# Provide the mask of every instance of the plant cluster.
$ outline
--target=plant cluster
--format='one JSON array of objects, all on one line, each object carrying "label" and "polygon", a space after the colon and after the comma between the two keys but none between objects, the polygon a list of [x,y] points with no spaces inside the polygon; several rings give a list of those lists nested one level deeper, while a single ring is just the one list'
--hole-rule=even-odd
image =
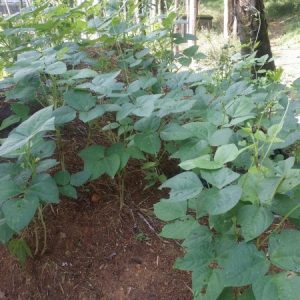
[{"label": "plant cluster", "polygon": [[[263,71],[256,67],[265,64],[266,57],[256,59],[254,54],[246,58],[235,55],[222,70],[199,71],[181,70],[195,59],[202,57],[197,46],[190,47],[177,54],[173,54],[173,46],[194,37],[173,33],[177,14],[171,13],[162,17],[149,29],[143,22],[135,25],[128,10],[124,17],[116,7],[102,6],[103,15],[98,14],[100,7],[87,2],[78,7],[70,9],[62,5],[53,7],[43,6],[2,21],[5,29],[0,33],[10,42],[23,47],[14,49],[6,55],[17,54],[7,59],[3,57],[8,75],[0,84],[14,113],[2,122],[1,128],[15,127],[3,141],[0,147],[0,242],[9,244],[10,249],[23,260],[30,251],[23,239],[14,239],[37,215],[43,225],[43,206],[58,203],[61,195],[76,199],[78,187],[105,174],[117,180],[120,185],[120,205],[124,203],[124,178],[129,159],[144,160],[143,169],[149,170],[150,185],[156,180],[163,182],[160,188],[170,188],[169,199],[162,199],[153,207],[157,217],[166,222],[161,234],[165,238],[182,240],[186,255],[176,261],[176,268],[192,271],[194,299],[296,299],[300,289],[300,234],[298,229],[300,217],[300,172],[291,151],[284,151],[299,139],[300,133],[295,115],[299,112],[300,83],[297,79],[290,89],[279,83],[277,74],[254,78],[250,68],[255,64],[257,75]],[[89,129],[86,146],[78,154],[84,166],[80,172],[72,173],[67,170],[63,159],[57,160],[62,144],[61,129],[75,119],[86,124]],[[156,169],[165,157],[178,160],[183,172],[167,180]],[[93,138],[93,130],[101,130],[110,141],[110,145],[97,144]],[[15,32],[8,36],[9,28],[14,26]],[[37,21],[29,26],[31,16]],[[60,171],[53,174],[53,168]],[[35,112],[31,114],[34,103]]]}]

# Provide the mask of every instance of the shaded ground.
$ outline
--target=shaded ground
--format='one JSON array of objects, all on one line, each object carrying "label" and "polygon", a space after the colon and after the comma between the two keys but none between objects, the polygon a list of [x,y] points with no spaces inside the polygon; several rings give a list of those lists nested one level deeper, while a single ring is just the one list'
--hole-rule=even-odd
[{"label": "shaded ground", "polygon": [[[187,300],[192,298],[189,288],[190,284],[190,275],[186,272],[174,271],[172,266],[176,257],[182,255],[182,250],[178,244],[161,239],[158,235],[160,231],[162,224],[153,217],[152,208],[162,195],[155,189],[143,191],[143,175],[138,169],[138,162],[133,162],[128,169],[126,180],[126,206],[120,212],[118,197],[118,187],[110,178],[104,178],[87,185],[79,190],[79,198],[76,202],[65,199],[58,205],[46,208],[45,213],[48,235],[46,253],[42,256],[38,255],[21,267],[2,245],[0,249],[0,299],[53,299],[58,300],[62,299],[147,300]],[[67,128],[63,134],[65,159],[69,170],[76,171],[81,168],[81,161],[76,155],[78,149],[82,148],[85,143],[86,129],[83,124],[79,123]],[[34,253],[36,241],[34,231],[38,230],[39,242],[39,254],[43,245],[43,232],[40,225],[38,221],[36,226],[31,226],[24,235]],[[166,166],[166,172],[173,172],[173,167]],[[96,140],[100,139],[105,142],[105,137],[95,136]]]}]

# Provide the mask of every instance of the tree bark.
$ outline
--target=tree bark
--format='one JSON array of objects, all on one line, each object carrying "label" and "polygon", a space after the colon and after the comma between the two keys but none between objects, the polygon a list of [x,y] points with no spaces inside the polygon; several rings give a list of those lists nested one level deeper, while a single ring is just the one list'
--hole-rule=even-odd
[{"label": "tree bark", "polygon": [[[264,9],[264,5],[263,0],[235,0],[235,13],[237,18],[238,34],[240,41],[242,45],[242,54],[250,54],[253,50],[257,52],[255,57],[261,57],[267,55],[272,59],[272,54],[268,32],[268,27],[265,15]],[[265,64],[263,68],[267,70],[275,70],[275,65],[274,60]]]},{"label": "tree bark", "polygon": [[225,39],[228,39],[230,35],[231,35],[234,33],[235,29],[235,19],[234,0],[224,0],[224,35]]},{"label": "tree bark", "polygon": [[[198,1],[196,0],[187,0],[186,2],[187,18],[187,23],[188,21],[187,28],[187,33],[191,34],[196,36],[196,25],[197,19],[198,5]],[[196,44],[196,40],[189,40],[189,45],[191,45],[191,46]]]}]

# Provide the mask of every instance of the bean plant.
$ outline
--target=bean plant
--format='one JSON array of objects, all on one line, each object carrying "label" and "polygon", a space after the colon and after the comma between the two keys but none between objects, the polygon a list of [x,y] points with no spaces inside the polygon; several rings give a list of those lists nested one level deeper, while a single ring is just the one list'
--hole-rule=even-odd
[{"label": "bean plant", "polygon": [[[174,46],[196,37],[175,33],[174,26],[178,21],[174,12],[159,17],[151,27],[134,23],[127,13],[125,18],[116,7],[95,5],[88,0],[78,7],[69,9],[63,5],[51,6],[44,4],[7,19],[1,20],[1,47],[11,50],[1,54],[6,76],[0,83],[0,88],[14,113],[2,122],[0,130],[13,128],[0,145],[0,241],[24,262],[27,255],[32,254],[24,239],[24,231],[32,221],[40,220],[44,230],[44,243],[41,254],[46,251],[47,227],[43,217],[44,206],[57,204],[62,195],[74,200],[79,196],[77,188],[104,175],[109,176],[118,183],[121,209],[126,202],[125,178],[127,164],[134,159],[140,161],[150,185],[160,182],[160,189],[168,189],[170,195],[154,205],[154,212],[165,224],[161,233],[162,237],[181,241],[186,254],[175,261],[175,268],[192,272],[192,287],[194,299],[297,299],[300,292],[300,201],[300,175],[295,144],[300,137],[299,126],[295,117],[299,112],[300,78],[288,87],[281,84],[277,73],[261,76],[263,69],[253,75],[253,65],[263,66],[268,58],[242,57],[237,54],[227,60],[221,74],[218,70],[189,70],[190,63],[204,57],[197,46],[192,46],[177,53],[173,53]],[[68,170],[63,157],[63,129],[82,122],[88,130],[85,146],[77,153],[83,164],[83,169],[73,174]],[[176,160],[182,172],[168,179],[158,171],[160,163],[165,159]],[[95,131],[100,132],[110,144],[97,142],[93,135]],[[34,255],[40,250],[37,243]]]}]

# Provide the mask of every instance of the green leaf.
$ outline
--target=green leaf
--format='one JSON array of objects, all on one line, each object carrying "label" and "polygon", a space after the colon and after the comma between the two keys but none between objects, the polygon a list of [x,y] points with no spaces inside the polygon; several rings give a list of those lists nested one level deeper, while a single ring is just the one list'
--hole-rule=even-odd
[{"label": "green leaf", "polygon": [[59,187],[59,192],[63,195],[73,199],[77,199],[78,195],[77,197],[77,192],[75,188],[73,186],[69,185],[66,185]]},{"label": "green leaf", "polygon": [[149,116],[151,117],[146,117],[139,120],[134,124],[134,129],[138,131],[144,132],[145,131],[149,131],[153,132],[157,131],[160,125],[161,119],[153,115]]},{"label": "green leaf", "polygon": [[89,92],[80,90],[70,90],[64,93],[64,99],[68,105],[77,110],[80,111],[86,112],[93,108],[96,104],[97,97],[91,95]]},{"label": "green leaf", "polygon": [[194,45],[192,46],[191,46],[183,50],[183,54],[189,57],[192,57],[197,53],[199,46]]},{"label": "green leaf", "polygon": [[91,179],[95,179],[105,173],[105,171],[103,168],[102,164],[102,160],[104,157],[104,152],[105,148],[99,145],[93,145],[91,146],[86,148],[81,151],[79,155],[84,161],[84,170],[85,172],[90,174],[91,178]]},{"label": "green leaf", "polygon": [[108,175],[113,178],[119,170],[121,162],[120,156],[116,154],[111,154],[111,155],[106,157],[102,160],[103,168]]},{"label": "green leaf", "polygon": [[188,130],[178,124],[174,123],[171,123],[166,126],[163,129],[160,133],[160,136],[162,140],[169,141],[184,140],[192,136],[192,133]]},{"label": "green leaf", "polygon": [[15,115],[12,115],[8,117],[3,120],[0,127],[0,131],[5,129],[14,124],[19,122],[21,120],[19,116]]},{"label": "green leaf", "polygon": [[226,144],[228,145],[223,145],[218,148],[215,154],[214,159],[217,163],[224,164],[228,162],[234,161],[237,157],[239,155],[239,151],[237,147],[233,144]]},{"label": "green leaf", "polygon": [[73,79],[80,79],[93,78],[99,74],[96,71],[86,68],[84,69],[79,70],[79,71],[76,75],[71,78]]},{"label": "green leaf", "polygon": [[290,271],[300,272],[300,232],[297,230],[285,230],[280,233],[271,235],[269,239],[269,248],[270,259],[273,264],[280,268],[285,270]]},{"label": "green leaf", "polygon": [[21,120],[24,120],[29,116],[30,112],[30,108],[26,105],[22,103],[11,103],[10,105],[12,110],[15,114],[21,118]]},{"label": "green leaf", "polygon": [[285,177],[281,184],[279,186],[277,190],[278,193],[285,193],[290,191],[297,186],[300,185],[300,169],[292,169],[287,171],[284,177]]},{"label": "green leaf", "polygon": [[233,185],[223,188],[225,189],[220,190],[216,188],[212,188],[208,190],[206,190],[201,194],[200,198],[205,210],[211,215],[217,215],[224,214],[235,206],[239,201],[241,197],[242,193],[242,189],[237,185]]},{"label": "green leaf", "polygon": [[128,153],[126,148],[125,147],[122,143],[116,143],[112,145],[107,149],[107,155],[111,155],[115,154],[119,156],[120,162],[119,170],[123,169],[127,164],[130,157],[129,153]]},{"label": "green leaf", "polygon": [[219,169],[223,167],[223,164],[215,161],[211,161],[209,155],[203,155],[197,158],[185,161],[179,164],[180,167],[185,170],[191,170],[195,168],[205,169],[210,170],[214,170]]},{"label": "green leaf", "polygon": [[237,219],[237,223],[240,224],[241,228],[242,235],[246,242],[251,240],[259,236],[272,224],[273,220],[273,215],[270,210],[266,208],[253,205],[245,205],[238,210]]},{"label": "green leaf", "polygon": [[146,133],[135,134],[134,141],[135,144],[138,148],[146,153],[153,154],[155,154],[159,152],[161,145],[160,139],[157,133],[146,132]]},{"label": "green leaf", "polygon": [[1,223],[1,217],[0,219],[0,243],[5,244],[10,240],[15,233],[6,223]]},{"label": "green leaf", "polygon": [[192,231],[200,227],[199,223],[195,220],[191,218],[187,218],[189,219],[182,220],[178,220],[172,223],[165,225],[162,230],[160,234],[162,237],[174,239],[185,239],[190,233]]},{"label": "green leaf", "polygon": [[35,136],[41,132],[50,131],[55,129],[54,124],[54,117],[52,117],[52,106],[50,106],[40,110],[34,114],[28,119],[19,125],[8,137],[0,147],[0,156],[6,155],[16,150],[21,148],[23,146]]},{"label": "green leaf", "polygon": [[21,264],[24,264],[26,261],[27,256],[32,257],[32,254],[30,249],[25,240],[21,239],[14,239],[9,242],[8,247],[9,251],[18,259]]},{"label": "green leaf", "polygon": [[54,118],[55,116],[55,125],[62,125],[69,122],[73,121],[76,117],[76,111],[72,108],[68,106],[64,106],[57,108],[53,113]]},{"label": "green leaf", "polygon": [[70,183],[70,173],[67,171],[59,171],[54,175],[54,179],[56,183],[57,184],[62,186],[67,185]]},{"label": "green leaf", "polygon": [[280,273],[278,274],[265,276],[261,278],[254,282],[253,286],[253,290],[256,300],[292,300],[299,299],[300,289],[300,277],[295,274],[291,273]]},{"label": "green leaf", "polygon": [[268,272],[269,267],[269,263],[266,258],[264,253],[257,250],[253,244],[242,243],[231,248],[224,252],[218,260],[219,267],[225,287],[240,287],[251,284],[259,278]]},{"label": "green leaf", "polygon": [[36,172],[39,173],[45,172],[49,170],[51,168],[57,165],[59,163],[54,159],[48,159],[40,161],[36,169]]},{"label": "green leaf", "polygon": [[171,189],[170,194],[170,199],[175,202],[184,201],[193,198],[197,196],[202,192],[203,186],[200,180],[196,174],[192,172],[184,172],[180,174],[175,176],[163,183],[160,187],[160,189],[165,188],[169,188]]},{"label": "green leaf", "polygon": [[220,189],[221,189],[227,185],[228,185],[236,180],[240,177],[240,174],[233,172],[231,169],[227,168],[221,168],[223,169],[215,170],[203,170],[201,171],[201,175],[207,182]]},{"label": "green leaf", "polygon": [[162,220],[167,222],[168,221],[172,221],[179,218],[184,217],[186,216],[187,204],[188,203],[183,201],[181,202],[175,202],[168,200],[162,199],[161,201],[155,204],[154,205],[154,212],[157,217]]},{"label": "green leaf", "polygon": [[39,201],[37,197],[26,197],[19,199],[9,200],[3,203],[2,208],[3,213],[5,217],[6,223],[13,231],[19,232],[25,228],[30,222],[33,218],[39,205]]},{"label": "green leaf", "polygon": [[212,146],[219,146],[224,145],[229,143],[230,139],[233,134],[233,132],[231,129],[227,128],[222,128],[213,133],[213,134],[209,139],[209,144]]},{"label": "green leaf", "polygon": [[154,106],[156,101],[160,98],[161,98],[162,94],[155,94],[153,95],[147,95],[138,97],[136,100],[135,108],[133,109],[132,113],[137,116],[144,117],[149,117],[152,113],[154,110]]},{"label": "green leaf", "polygon": [[45,73],[52,75],[59,75],[64,74],[67,70],[66,64],[60,61],[58,61],[52,64],[47,66],[45,70]]},{"label": "green leaf", "polygon": [[89,111],[81,111],[79,114],[79,119],[83,121],[85,123],[89,122],[97,118],[102,116],[105,112],[105,110],[102,105],[97,105]]},{"label": "green leaf", "polygon": [[10,198],[14,196],[16,196],[22,192],[22,191],[18,185],[13,181],[11,179],[9,175],[7,175],[0,179],[0,206],[5,201]]},{"label": "green leaf", "polygon": [[47,203],[59,203],[59,195],[58,188],[53,178],[48,174],[40,174],[32,180],[32,184],[29,188],[27,192],[30,197],[35,197]]},{"label": "green leaf", "polygon": [[70,182],[71,185],[74,186],[78,187],[81,186],[86,183],[89,179],[91,175],[89,172],[85,171],[81,171],[71,175]]}]

